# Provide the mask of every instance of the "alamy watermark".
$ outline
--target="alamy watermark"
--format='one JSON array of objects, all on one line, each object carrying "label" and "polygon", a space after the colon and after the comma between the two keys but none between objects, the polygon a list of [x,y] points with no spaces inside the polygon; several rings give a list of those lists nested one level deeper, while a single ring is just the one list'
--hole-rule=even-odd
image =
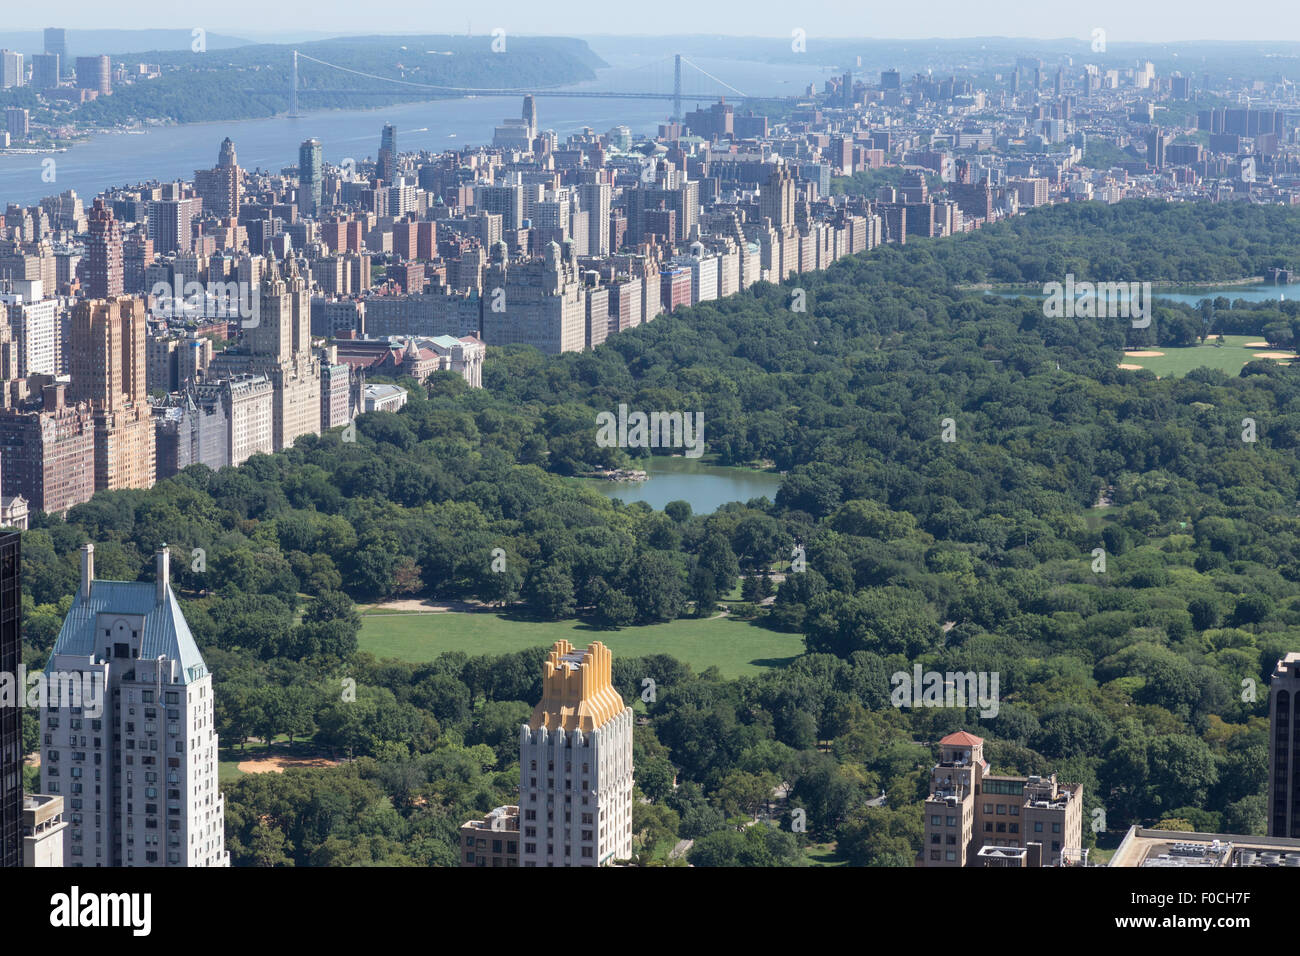
[{"label": "alamy watermark", "polygon": [[696,459],[704,454],[703,425],[703,412],[629,412],[627,404],[619,404],[617,416],[612,412],[599,412],[596,416],[597,433],[596,442],[599,447],[644,448],[683,448],[685,458]]},{"label": "alamy watermark", "polygon": [[1131,320],[1133,329],[1150,327],[1152,294],[1150,282],[1076,282],[1073,274],[1067,274],[1064,282],[1047,282],[1043,287],[1044,300],[1043,311],[1047,318],[1125,318]]},{"label": "alamy watermark", "polygon": [[85,718],[96,719],[102,717],[104,709],[104,683],[101,675],[92,671],[54,671],[48,674],[42,671],[28,672],[25,666],[20,664],[17,673],[0,671],[0,708],[21,707],[42,709],[82,708]]},{"label": "alamy watermark", "polygon": [[239,281],[201,283],[193,279],[180,287],[163,280],[153,283],[150,294],[155,300],[154,313],[165,318],[240,318],[243,328],[255,328],[259,325],[258,304],[254,298],[250,283]]},{"label": "alamy watermark", "polygon": [[891,676],[891,702],[896,708],[941,707],[980,707],[979,715],[984,718],[995,718],[999,711],[999,672],[923,672],[920,663],[914,665],[913,674],[901,670]]}]

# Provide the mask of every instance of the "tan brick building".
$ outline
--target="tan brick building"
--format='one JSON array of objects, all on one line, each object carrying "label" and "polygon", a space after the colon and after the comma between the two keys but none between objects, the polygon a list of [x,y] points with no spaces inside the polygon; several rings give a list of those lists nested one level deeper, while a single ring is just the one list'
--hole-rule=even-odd
[{"label": "tan brick building", "polygon": [[79,300],[73,312],[71,378],[72,401],[89,403],[94,422],[95,444],[95,491],[151,487],[155,479],[155,430],[147,397],[147,346],[146,301],[135,297]]},{"label": "tan brick building", "polygon": [[[1060,865],[1064,851],[1081,847],[1082,825],[1082,785],[1058,783],[1055,775],[1023,777],[991,774],[983,753],[983,739],[963,731],[948,735],[940,741],[940,761],[932,770],[930,794],[924,805],[924,834],[920,865],[930,867]],[[981,853],[982,848],[996,848],[993,853]]]}]

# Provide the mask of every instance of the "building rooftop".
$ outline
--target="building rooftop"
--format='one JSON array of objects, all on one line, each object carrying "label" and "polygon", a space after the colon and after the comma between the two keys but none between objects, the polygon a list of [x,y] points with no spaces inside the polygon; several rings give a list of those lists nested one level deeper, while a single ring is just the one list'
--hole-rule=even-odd
[{"label": "building rooftop", "polygon": [[1108,865],[1112,867],[1204,868],[1229,867],[1300,867],[1300,839],[1148,829],[1135,826],[1130,828]]},{"label": "building rooftop", "polygon": [[[158,583],[152,582],[127,582],[94,579],[92,563],[88,582],[84,578],[56,640],[46,672],[54,670],[57,655],[69,655],[97,660],[103,657],[104,646],[97,640],[96,627],[100,615],[127,615],[143,617],[139,659],[151,660],[162,657],[179,662],[181,681],[187,684],[204,676],[207,672],[201,654],[170,586],[164,588],[160,599]],[[167,565],[161,562],[161,573],[166,574]]]},{"label": "building rooftop", "polygon": [[553,645],[543,670],[543,695],[530,720],[530,727],[534,730],[542,728],[589,732],[624,711],[624,702],[612,685],[612,654],[601,642],[594,642],[583,651],[579,651],[567,640],[560,640]]},{"label": "building rooftop", "polygon": [[940,740],[940,745],[955,746],[978,746],[984,743],[983,739],[964,731],[959,731],[948,735]]}]

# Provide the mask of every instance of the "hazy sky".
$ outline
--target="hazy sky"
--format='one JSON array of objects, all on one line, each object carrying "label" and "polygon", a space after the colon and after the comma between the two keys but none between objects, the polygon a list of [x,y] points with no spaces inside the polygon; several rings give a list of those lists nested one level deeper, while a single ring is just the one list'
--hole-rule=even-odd
[{"label": "hazy sky", "polygon": [[1237,6],[1217,0],[1104,0],[1071,4],[1056,0],[939,0],[930,3],[856,2],[849,0],[650,0],[629,3],[606,0],[498,0],[493,4],[389,3],[373,9],[352,0],[299,0],[295,3],[269,3],[264,0],[228,0],[187,9],[173,0],[55,0],[42,4],[23,4],[7,1],[4,29],[17,30],[56,26],[70,28],[194,28],[246,36],[271,30],[349,33],[465,33],[469,13],[474,34],[488,34],[495,26],[517,34],[718,34],[787,37],[796,26],[811,36],[904,38],[986,36],[1055,38],[1090,36],[1093,27],[1104,27],[1111,42],[1214,39],[1300,41],[1300,5],[1293,0],[1272,0]]}]

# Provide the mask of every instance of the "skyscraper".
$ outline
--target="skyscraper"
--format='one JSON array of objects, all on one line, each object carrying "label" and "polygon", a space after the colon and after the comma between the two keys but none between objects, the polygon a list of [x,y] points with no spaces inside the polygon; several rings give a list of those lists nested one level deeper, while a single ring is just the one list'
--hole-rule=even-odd
[{"label": "skyscraper", "polygon": [[529,722],[521,727],[520,766],[521,866],[600,866],[631,857],[632,755],[633,713],[612,686],[612,656],[603,644],[595,641],[584,651],[576,651],[567,640],[556,641],[543,668],[543,695]]},{"label": "skyscraper", "polygon": [[71,335],[72,347],[71,380],[74,401],[88,401],[94,420],[95,442],[95,490],[152,487],[155,475],[155,431],[147,398],[146,375],[146,302],[138,297],[80,300],[74,308]]},{"label": "skyscraper", "polygon": [[154,251],[159,253],[190,252],[193,244],[192,223],[202,212],[202,200],[196,196],[187,194],[187,188],[175,183],[168,183],[163,186],[163,198],[149,203],[148,212],[148,234],[154,245]]},{"label": "skyscraper", "polygon": [[529,138],[536,137],[538,130],[538,122],[536,106],[534,97],[531,95],[524,95],[521,116],[527,128]]},{"label": "skyscraper", "polygon": [[0,54],[0,88],[6,89],[23,86],[25,82],[24,58],[22,53],[5,49],[1,49]]},{"label": "skyscraper", "polygon": [[377,175],[385,185],[392,185],[396,182],[398,150],[396,126],[387,123],[383,128],[378,156]]},{"label": "skyscraper", "polygon": [[61,59],[57,53],[45,53],[32,56],[32,70],[31,85],[34,90],[42,91],[56,88],[59,84]]},{"label": "skyscraper", "polygon": [[203,203],[203,209],[211,212],[221,219],[233,219],[238,217],[242,196],[242,171],[238,166],[234,143],[227,136],[221,144],[217,165],[211,170],[195,170],[195,191]]},{"label": "skyscraper", "polygon": [[212,680],[169,584],[169,552],[165,544],[155,553],[155,583],[95,580],[93,544],[82,547],[80,586],[54,646],[46,674],[70,675],[99,689],[98,705],[73,708],[64,698],[41,710],[43,786],[50,795],[63,795],[70,826],[64,835],[65,866],[229,866],[229,856],[224,846],[224,799],[217,786],[217,735],[214,728]]},{"label": "skyscraper", "polygon": [[780,230],[786,227],[792,227],[794,223],[795,202],[793,178],[789,168],[785,163],[774,166],[767,182],[763,185],[760,196],[760,217],[770,219],[773,228]]},{"label": "skyscraper", "polygon": [[111,95],[111,65],[109,57],[105,55],[97,56],[77,57],[75,62],[76,80],[76,85],[78,89],[94,90],[100,95]]},{"label": "skyscraper", "polygon": [[322,197],[323,166],[322,145],[319,140],[313,138],[305,141],[301,144],[299,152],[299,214],[312,217],[318,213]]},{"label": "skyscraper", "polygon": [[[272,385],[272,450],[278,451],[291,446],[301,435],[321,433],[321,363],[312,350],[310,292],[293,256],[286,260],[283,276],[277,259],[268,259],[258,285],[254,320],[244,331],[242,349],[217,355],[209,367],[209,374],[215,378],[225,376],[264,376]],[[236,463],[232,450],[232,464]]]},{"label": "skyscraper", "polygon": [[91,298],[103,299],[123,295],[123,242],[119,226],[112,212],[101,198],[96,198],[88,217],[89,227],[89,237],[87,241],[87,255],[88,269],[87,292]]},{"label": "skyscraper", "polygon": [[58,55],[60,64],[67,64],[66,30],[62,28],[45,28],[43,36],[44,50],[46,54]]},{"label": "skyscraper", "polygon": [[610,253],[610,236],[609,223],[612,193],[612,186],[607,183],[589,183],[578,185],[578,192],[581,208],[589,213],[588,236],[586,255],[604,257]]},{"label": "skyscraper", "polygon": [[1270,721],[1268,811],[1268,836],[1300,838],[1300,706],[1300,652],[1292,652],[1278,662],[1271,677],[1269,699]]},{"label": "skyscraper", "polygon": [[[0,867],[17,867],[22,865],[23,857],[22,831],[23,795],[21,709],[14,700],[0,703]],[[0,673],[17,676],[21,660],[20,532],[0,533]]]}]

